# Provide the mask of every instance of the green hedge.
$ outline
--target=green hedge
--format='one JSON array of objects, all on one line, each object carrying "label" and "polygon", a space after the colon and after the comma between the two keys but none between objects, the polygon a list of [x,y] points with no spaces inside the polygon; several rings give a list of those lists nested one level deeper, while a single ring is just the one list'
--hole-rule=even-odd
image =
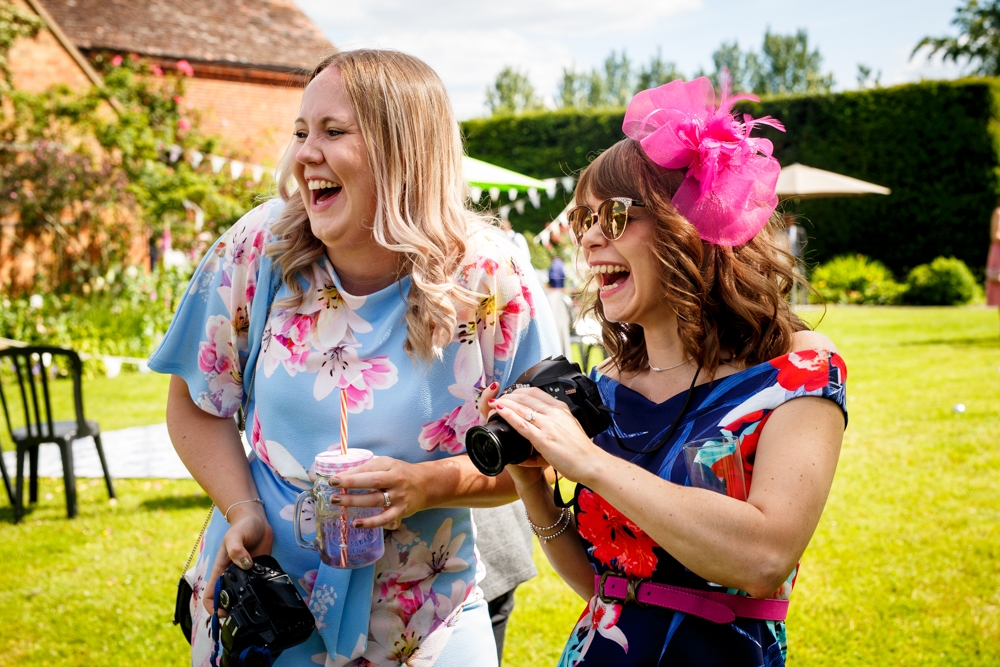
[{"label": "green hedge", "polygon": [[[767,130],[763,133],[775,142],[775,156],[785,165],[798,162],[891,187],[892,195],[805,201],[798,206],[810,236],[808,252],[811,264],[826,261],[838,255],[861,253],[881,260],[901,277],[911,268],[943,254],[960,258],[976,270],[985,264],[990,213],[1000,194],[1000,123],[1000,81],[993,79],[966,79],[958,81],[931,82],[840,94],[769,99],[762,103],[742,105],[756,115],[770,114],[785,122],[787,134]],[[609,112],[563,111],[467,121],[463,124],[469,155],[540,178],[570,174],[586,166],[597,153],[620,139],[623,110]],[[537,229],[565,203],[561,190],[555,201],[511,219],[516,228]]]}]

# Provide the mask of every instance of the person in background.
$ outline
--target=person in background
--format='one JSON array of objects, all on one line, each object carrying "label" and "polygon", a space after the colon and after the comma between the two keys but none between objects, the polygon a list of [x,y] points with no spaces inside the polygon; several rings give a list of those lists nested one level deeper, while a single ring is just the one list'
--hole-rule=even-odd
[{"label": "person in background", "polygon": [[523,254],[524,258],[530,263],[530,250],[526,239],[523,234],[514,230],[508,218],[500,218],[500,227],[508,238]]},{"label": "person in background", "polygon": [[564,263],[561,257],[555,255],[549,269],[546,295],[552,312],[556,330],[558,334],[563,354],[567,359],[571,359],[571,334],[574,318],[572,300],[565,291],[565,282],[566,278]]},{"label": "person in background", "polygon": [[533,544],[532,535],[526,519],[523,504],[519,501],[494,508],[478,508],[473,510],[473,517],[476,528],[476,543],[485,572],[485,577],[480,583],[484,597],[487,601],[497,650],[498,663],[502,663],[506,627],[515,603],[515,590],[518,585],[537,575],[532,556]]},{"label": "person in background", "polygon": [[989,306],[1000,306],[1000,205],[993,212],[990,223],[990,247],[988,253],[986,272],[986,301]]}]

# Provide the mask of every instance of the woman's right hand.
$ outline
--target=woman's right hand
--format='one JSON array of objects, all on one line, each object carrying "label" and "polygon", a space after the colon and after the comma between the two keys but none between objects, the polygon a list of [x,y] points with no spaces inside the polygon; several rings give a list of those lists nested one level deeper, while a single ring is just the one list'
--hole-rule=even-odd
[{"label": "woman's right hand", "polygon": [[231,563],[235,563],[244,570],[251,569],[253,556],[270,555],[274,538],[273,531],[266,518],[263,508],[254,502],[233,507],[230,511],[231,523],[217,554],[210,574],[206,581],[206,587],[203,599],[205,607],[211,615],[214,611],[214,600],[216,581]]}]

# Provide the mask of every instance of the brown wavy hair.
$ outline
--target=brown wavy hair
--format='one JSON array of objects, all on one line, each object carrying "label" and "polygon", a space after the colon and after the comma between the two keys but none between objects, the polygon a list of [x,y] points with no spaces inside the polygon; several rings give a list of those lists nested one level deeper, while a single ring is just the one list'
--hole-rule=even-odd
[{"label": "brown wavy hair", "polygon": [[[376,243],[403,256],[402,271],[412,277],[408,297],[406,352],[429,363],[439,357],[455,332],[459,306],[476,307],[479,297],[455,284],[455,277],[467,250],[466,240],[474,230],[486,225],[482,217],[466,208],[466,185],[462,176],[462,140],[445,87],[433,69],[417,58],[393,50],[363,49],[336,53],[322,60],[313,70],[309,82],[329,67],[338,67],[368,151],[369,161],[375,180],[377,207],[372,232]],[[297,276],[325,254],[325,246],[311,232],[306,210],[292,178],[295,143],[290,144],[278,168],[278,193],[286,205],[272,230],[276,236],[266,251],[280,265],[284,282],[292,289],[292,296],[277,302],[281,307],[297,307],[303,297]]]},{"label": "brown wavy hair", "polygon": [[[677,312],[678,332],[685,350],[711,377],[722,362],[750,367],[789,352],[793,333],[809,328],[791,310],[787,297],[797,277],[793,271],[794,258],[776,242],[776,235],[785,233],[781,214],[773,213],[766,227],[747,243],[732,248],[701,241],[697,231],[670,203],[685,175],[682,170],[664,169],[650,160],[635,141],[626,138],[605,151],[581,174],[576,192],[578,203],[590,196],[601,200],[617,196],[641,200],[655,220],[651,249],[661,268],[659,279],[662,297]],[[640,325],[607,321],[591,277],[584,289],[587,312],[593,313],[601,324],[604,345],[614,365],[621,373],[638,373],[649,366],[643,330]]]}]

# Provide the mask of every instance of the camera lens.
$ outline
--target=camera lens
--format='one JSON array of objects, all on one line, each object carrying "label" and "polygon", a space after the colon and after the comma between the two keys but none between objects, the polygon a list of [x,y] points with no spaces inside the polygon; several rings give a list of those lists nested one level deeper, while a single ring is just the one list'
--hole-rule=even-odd
[{"label": "camera lens", "polygon": [[496,436],[484,427],[476,426],[469,430],[466,437],[466,446],[470,457],[478,469],[484,474],[490,476],[500,475],[504,467],[502,446]]},{"label": "camera lens", "polygon": [[514,430],[507,422],[495,415],[486,425],[473,427],[466,433],[466,448],[470,458],[480,472],[489,476],[498,476],[506,465],[523,463],[534,451],[529,441]]}]

